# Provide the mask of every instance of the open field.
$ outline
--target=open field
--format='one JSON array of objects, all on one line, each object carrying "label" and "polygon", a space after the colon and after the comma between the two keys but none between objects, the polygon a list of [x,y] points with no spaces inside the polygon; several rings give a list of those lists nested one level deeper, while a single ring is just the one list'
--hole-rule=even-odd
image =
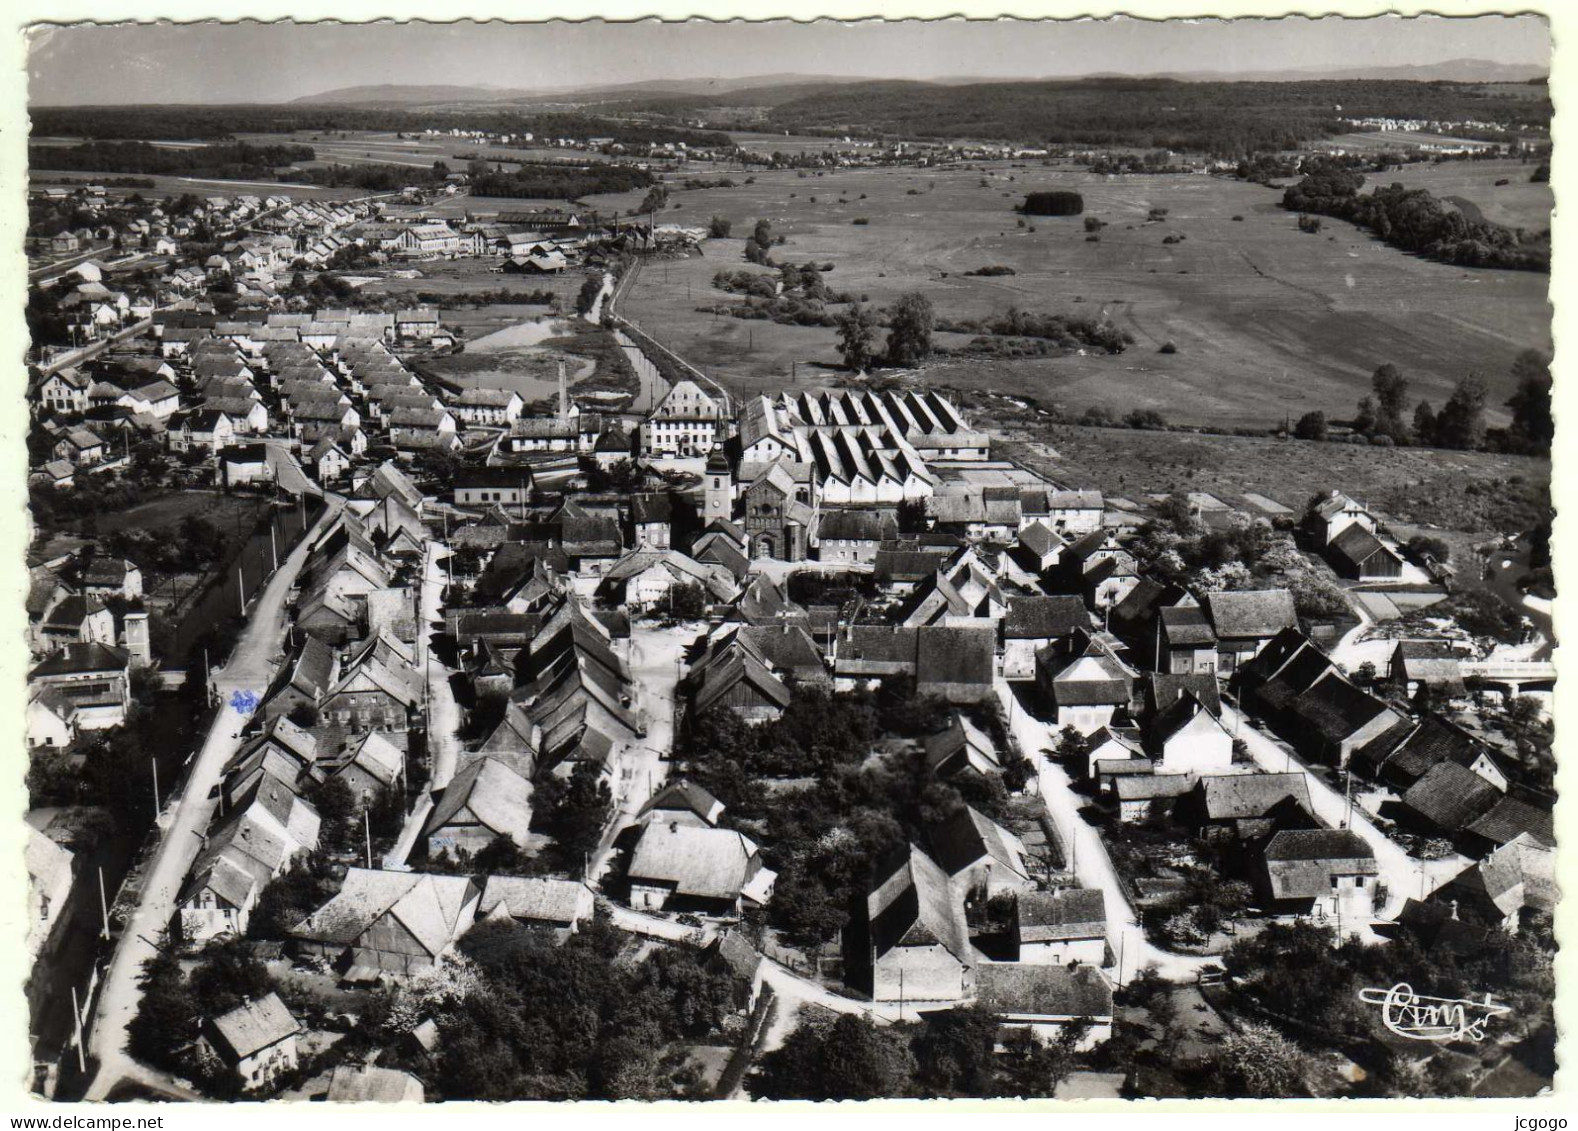
[{"label": "open field", "polygon": [[[1521,349],[1550,347],[1549,277],[1525,272],[1464,269],[1425,261],[1384,246],[1350,225],[1330,221],[1319,235],[1301,234],[1274,189],[1199,175],[1101,177],[1070,168],[1026,170],[999,165],[986,173],[958,170],[853,170],[801,177],[792,172],[758,173],[750,186],[674,192],[669,221],[696,224],[715,214],[728,218],[741,237],[762,217],[789,241],[772,253],[777,261],[833,263],[827,285],[884,304],[913,289],[930,297],[940,318],[977,317],[1015,305],[1034,312],[1107,314],[1137,339],[1124,354],[934,363],[927,372],[940,382],[1038,398],[1076,412],[1097,403],[1121,412],[1152,407],[1174,422],[1264,427],[1315,409],[1346,419],[1378,365],[1392,360],[1410,377],[1413,395],[1441,405],[1460,376],[1478,369],[1490,387],[1491,420],[1502,423],[1511,361]],[[697,314],[695,307],[725,297],[709,287],[716,270],[742,266],[743,240],[708,240],[702,256],[674,263],[647,267],[621,308],[691,360],[742,391],[781,387],[798,361],[798,377],[838,363],[833,329],[784,326]],[[1109,222],[1097,242],[1088,242],[1080,218],[1035,218],[1022,229],[1012,209],[1028,188],[1074,188],[1085,196],[1085,214]],[[600,209],[630,208],[635,194],[589,198]],[[1016,275],[966,278],[963,272],[989,265],[1011,266]],[[1146,220],[1153,207],[1169,210],[1163,223]],[[1171,340],[1177,353],[1157,352]]]},{"label": "open field", "polygon": [[1374,130],[1337,135],[1309,145],[1314,148],[1345,147],[1351,150],[1400,151],[1426,146],[1439,147],[1460,147],[1470,150],[1480,150],[1490,147],[1494,142],[1405,130]]},{"label": "open field", "polygon": [[48,170],[31,170],[29,174],[29,189],[75,186],[64,184],[63,178],[82,184],[131,176],[155,182],[153,188],[106,188],[107,195],[116,198],[139,194],[148,197],[177,196],[188,193],[198,196],[225,195],[248,193],[259,196],[282,195],[298,199],[350,200],[370,195],[366,190],[350,187],[332,188],[272,181],[244,181],[133,174],[106,172],[52,172]]},{"label": "open field", "polygon": [[1535,524],[1537,508],[1548,504],[1550,463],[1533,457],[1333,443],[1322,444],[1265,438],[1060,426],[1006,429],[997,450],[1064,482],[1132,499],[1175,490],[1206,492],[1253,515],[1259,511],[1242,496],[1257,492],[1299,513],[1314,493],[1337,487],[1395,521],[1479,534],[1520,531]]},{"label": "open field", "polygon": [[[492,271],[498,260],[464,257],[453,260],[434,260],[388,267],[357,269],[356,275],[383,276],[361,288],[363,294],[414,295],[424,293],[455,295],[502,291],[517,293],[549,291],[556,295],[563,309],[573,309],[575,298],[586,276],[583,271],[568,270],[555,275],[526,275]],[[396,277],[414,272],[415,278]],[[540,314],[544,308],[532,307],[532,311]]]},{"label": "open field", "polygon": [[[1416,164],[1366,177],[1366,189],[1399,183],[1411,189],[1422,188],[1462,209],[1471,219],[1476,218],[1468,204],[1486,220],[1508,226],[1538,230],[1550,227],[1554,199],[1550,184],[1529,182],[1535,165],[1509,159],[1494,161],[1456,161],[1439,164]],[[1496,185],[1498,180],[1508,180],[1506,185]]]}]

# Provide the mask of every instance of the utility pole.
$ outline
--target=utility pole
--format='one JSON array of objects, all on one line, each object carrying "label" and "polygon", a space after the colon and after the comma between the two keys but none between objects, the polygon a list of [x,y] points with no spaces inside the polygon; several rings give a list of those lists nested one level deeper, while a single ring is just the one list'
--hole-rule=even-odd
[{"label": "utility pole", "polygon": [[156,824],[160,814],[161,806],[161,796],[158,783],[157,762],[155,756],[150,756],[150,763],[152,771],[154,799],[155,803],[155,814]]},{"label": "utility pole", "polygon": [[273,570],[277,572],[279,565],[277,549],[277,532],[275,524],[272,521],[270,525],[271,549],[273,565]]},{"label": "utility pole", "polygon": [[83,1045],[84,1043],[81,1020],[81,1011],[75,984],[71,988],[73,1008],[73,1015],[75,1042],[79,1067],[79,1072],[85,1073],[85,1057]]},{"label": "utility pole", "polygon": [[372,869],[372,863],[370,833],[370,819],[368,809],[364,804],[363,810],[364,822],[364,830],[367,864],[368,870]]},{"label": "utility pole", "polygon": [[244,588],[244,566],[238,563],[237,572],[238,595],[239,607],[238,612],[241,617],[245,615],[246,598]]},{"label": "utility pole", "polygon": [[106,940],[110,937],[110,929],[107,911],[107,900],[102,865],[97,870],[102,922],[101,937]]}]

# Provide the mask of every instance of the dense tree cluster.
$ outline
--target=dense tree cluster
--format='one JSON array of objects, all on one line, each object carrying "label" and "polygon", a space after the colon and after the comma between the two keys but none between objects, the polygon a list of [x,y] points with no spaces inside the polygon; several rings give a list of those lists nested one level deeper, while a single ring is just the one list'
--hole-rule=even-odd
[{"label": "dense tree cluster", "polygon": [[880,1026],[865,1018],[847,1015],[800,1025],[779,1048],[764,1056],[749,1091],[766,1099],[851,1100],[905,1097],[924,1098],[1048,1097],[1075,1064],[1072,1049],[1078,1027],[1070,1027],[1070,1039],[1044,1046],[1022,1030],[1005,1030],[989,1012],[974,1006],[934,1013],[925,1022]]},{"label": "dense tree cluster", "polygon": [[[767,124],[793,133],[850,132],[850,123],[860,123],[867,135],[949,138],[966,136],[1067,144],[1198,151],[1231,156],[1296,149],[1305,142],[1347,131],[1343,117],[1396,116],[1437,120],[1472,119],[1517,128],[1549,128],[1553,107],[1548,97],[1488,96],[1481,85],[1396,81],[1187,82],[1158,78],[1094,79],[977,83],[952,87],[894,80],[753,90],[753,97],[774,102]],[[665,110],[706,109],[695,98],[662,100]]]},{"label": "dense tree cluster", "polygon": [[[1407,929],[1382,948],[1350,938],[1334,949],[1329,931],[1312,925],[1271,923],[1260,933],[1234,943],[1223,960],[1236,995],[1259,1007],[1295,1036],[1305,1036],[1323,1043],[1366,1047],[1384,1064],[1386,1039],[1379,1011],[1358,998],[1360,989],[1406,982],[1416,993],[1451,998],[1478,998],[1488,993],[1514,1009],[1502,1022],[1543,1040],[1554,1040],[1550,1025],[1555,944],[1547,917],[1529,917],[1514,936],[1465,955],[1440,945],[1426,950]],[[1234,1082],[1243,1088],[1225,1094],[1248,1094],[1258,1079],[1262,1095],[1295,1094],[1264,1086],[1277,1079],[1291,1086],[1292,1078],[1275,1068],[1281,1057],[1271,1057],[1267,1048],[1242,1048],[1244,1058],[1252,1053],[1260,1066],[1250,1071],[1250,1061],[1224,1075],[1231,1089]]]},{"label": "dense tree cluster", "polygon": [[1083,197],[1077,192],[1062,190],[1049,190],[1028,193],[1019,210],[1028,215],[1037,216],[1067,216],[1082,214],[1084,207]]},{"label": "dense tree cluster", "polygon": [[[724,820],[742,827],[765,845],[765,858],[779,874],[767,919],[795,944],[813,947],[831,942],[847,920],[850,901],[870,881],[870,871],[883,858],[968,802],[994,818],[1002,815],[1007,796],[1000,782],[950,786],[931,775],[921,754],[901,753],[872,757],[872,749],[884,734],[919,736],[939,731],[946,721],[945,705],[905,687],[834,694],[800,685],[781,719],[753,728],[725,709],[715,709],[689,721],[675,751],[683,751],[680,771],[715,794],[728,808]],[[987,725],[1001,734],[1000,722],[992,717]]]},{"label": "dense tree cluster", "polygon": [[1010,306],[1008,310],[975,320],[939,320],[935,329],[944,332],[981,334],[1006,337],[1019,337],[1045,340],[1069,349],[1084,347],[1098,349],[1110,354],[1120,353],[1134,342],[1134,336],[1107,319],[1063,314],[1035,313]]},{"label": "dense tree cluster", "polygon": [[1462,211],[1450,208],[1424,189],[1408,189],[1397,183],[1362,195],[1363,176],[1338,162],[1324,159],[1304,162],[1305,178],[1285,191],[1283,205],[1290,211],[1339,217],[1371,230],[1379,238],[1393,246],[1434,259],[1463,266],[1509,268],[1540,271],[1549,271],[1550,249],[1549,232],[1534,234],[1466,216]]},{"label": "dense tree cluster", "polygon": [[432,125],[515,134],[531,132],[542,138],[610,138],[615,145],[685,144],[691,147],[730,149],[734,145],[726,134],[637,120],[568,113],[527,113],[503,110],[419,110],[359,105],[308,104],[239,106],[163,105],[36,107],[30,110],[34,132],[39,135],[107,139],[221,139],[239,134],[365,131],[420,133]]},{"label": "dense tree cluster", "polygon": [[235,179],[258,179],[271,177],[276,168],[315,160],[315,151],[307,145],[282,145],[218,144],[176,148],[156,146],[145,142],[114,142],[92,141],[70,146],[30,145],[28,157],[30,170],[52,169]]},{"label": "dense tree cluster", "polygon": [[554,163],[520,164],[513,170],[492,172],[474,179],[471,184],[471,195],[481,197],[511,197],[572,200],[589,194],[620,193],[652,185],[653,179],[650,173],[633,165],[609,163],[596,163],[585,166],[569,166]]},{"label": "dense tree cluster", "polygon": [[424,1078],[431,1099],[463,1100],[708,1098],[696,1072],[687,1066],[686,1043],[731,1043],[744,1022],[740,989],[731,977],[706,965],[700,953],[683,948],[659,948],[638,962],[625,953],[629,940],[601,916],[562,945],[511,920],[482,922],[460,940],[460,957],[380,998],[363,1018],[362,1037],[391,1052],[409,1046],[411,1029],[431,1017],[440,1030],[436,1056],[406,1065]]}]

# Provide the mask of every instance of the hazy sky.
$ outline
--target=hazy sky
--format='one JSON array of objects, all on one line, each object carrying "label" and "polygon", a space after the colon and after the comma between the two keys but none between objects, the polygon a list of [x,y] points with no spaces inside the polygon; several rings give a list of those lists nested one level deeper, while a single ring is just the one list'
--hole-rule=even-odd
[{"label": "hazy sky", "polygon": [[217,24],[82,26],[35,30],[30,56],[30,100],[41,105],[170,102],[275,102],[346,86],[383,83],[488,85],[536,89],[668,79],[735,78],[781,73],[922,79],[966,76],[1049,77],[1109,72],[1133,74],[1418,65],[1467,58],[1547,68],[1551,43],[1545,20],[1527,17],[1242,20],[1158,23],[1127,19],[1076,22],[716,23],[566,24]]}]

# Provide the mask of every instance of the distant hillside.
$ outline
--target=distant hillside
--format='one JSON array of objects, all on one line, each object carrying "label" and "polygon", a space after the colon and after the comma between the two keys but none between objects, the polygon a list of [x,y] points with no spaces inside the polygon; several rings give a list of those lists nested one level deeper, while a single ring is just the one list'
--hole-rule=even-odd
[{"label": "distant hillside", "polygon": [[710,78],[675,80],[650,80],[628,83],[518,89],[491,86],[392,84],[349,86],[299,97],[286,104],[325,105],[435,105],[449,103],[539,102],[556,100],[591,101],[625,100],[642,96],[669,96],[705,98],[767,87],[797,86],[802,87],[836,86],[866,80],[856,77],[774,74],[732,79]]},{"label": "distant hillside", "polygon": [[812,90],[767,104],[766,126],[791,132],[845,132],[919,138],[987,138],[1021,142],[1176,149],[1230,154],[1288,148],[1341,131],[1343,118],[1382,116],[1435,120],[1478,119],[1510,126],[1548,128],[1552,111],[1548,94],[1488,92],[1477,86],[1400,81],[1348,80],[1260,82],[1185,82],[1163,79],[1097,79],[1072,81],[997,83],[951,86],[906,82],[873,82]]}]

